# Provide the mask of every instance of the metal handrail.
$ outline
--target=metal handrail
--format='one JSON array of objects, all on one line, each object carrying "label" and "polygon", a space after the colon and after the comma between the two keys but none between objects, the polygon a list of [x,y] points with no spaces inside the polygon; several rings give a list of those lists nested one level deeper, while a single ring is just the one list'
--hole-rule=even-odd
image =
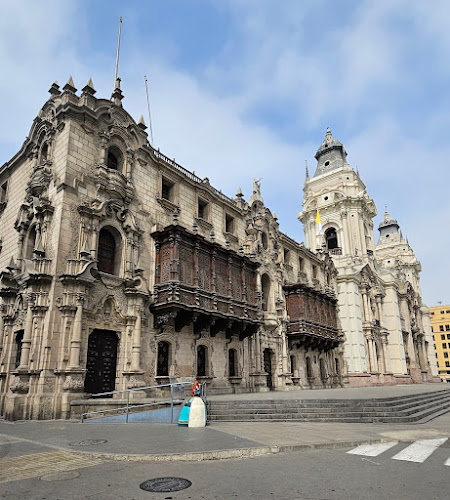
[{"label": "metal handrail", "polygon": [[[126,406],[115,408],[81,413],[81,423],[83,423],[88,415],[101,414],[125,410],[125,423],[128,423],[129,419],[129,410],[135,408],[164,405],[170,403],[171,407],[171,423],[173,423],[173,411],[174,403],[182,403],[182,400],[174,400],[173,393],[173,386],[193,386],[194,382],[175,382],[177,383],[162,384],[158,385],[141,387],[115,391],[94,394],[90,397],[98,398],[96,397],[127,393],[127,402]],[[171,396],[170,400],[164,400],[152,403],[146,403],[130,405],[130,393],[132,392],[170,387]],[[199,385],[201,389],[201,397],[206,401],[206,381]]]}]

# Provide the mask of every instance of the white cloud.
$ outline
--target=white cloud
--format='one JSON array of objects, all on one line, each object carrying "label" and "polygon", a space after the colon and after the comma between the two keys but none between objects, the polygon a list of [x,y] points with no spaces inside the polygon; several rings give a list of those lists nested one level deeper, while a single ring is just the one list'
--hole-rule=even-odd
[{"label": "white cloud", "polygon": [[[335,136],[346,144],[352,166],[358,165],[362,177],[382,214],[384,203],[388,203],[391,214],[398,219],[423,264],[422,279],[425,299],[431,304],[441,300],[450,304],[450,296],[441,270],[449,267],[445,249],[450,246],[450,233],[444,229],[450,213],[446,190],[449,181],[446,141],[435,143],[435,132],[448,128],[449,115],[440,109],[429,110],[428,103],[405,100],[405,94],[422,91],[427,79],[416,67],[416,55],[422,62],[428,54],[434,65],[433,75],[448,76],[448,52],[450,48],[449,9],[447,2],[435,2],[432,10],[421,2],[399,1],[359,2],[358,8],[335,21],[329,11],[340,7],[329,2],[313,2],[254,0],[233,0],[218,7],[231,11],[235,36],[228,39],[222,51],[201,71],[179,70],[171,57],[178,52],[174,41],[166,50],[153,38],[150,45],[165,51],[157,55],[139,43],[138,16],[127,20],[128,40],[125,31],[120,73],[123,77],[124,106],[137,119],[146,109],[143,75],[149,75],[153,122],[156,144],[163,152],[202,177],[208,176],[214,185],[233,197],[239,184],[248,198],[253,177],[263,177],[262,193],[268,206],[277,213],[282,229],[301,239],[301,229],[296,217],[301,205],[305,158],[312,158],[323,137],[326,126],[331,125]],[[0,90],[4,98],[0,128],[0,147],[4,161],[18,149],[38,109],[46,98],[46,91],[56,77],[62,86],[71,73],[80,89],[91,75],[100,97],[110,97],[113,64],[106,72],[106,51],[102,45],[79,49],[89,38],[83,19],[88,13],[77,3],[51,1],[42,9],[42,2],[21,2],[0,5],[0,57],[4,76],[0,82]],[[283,112],[287,122],[281,130],[280,124],[258,118],[260,109],[271,106]],[[421,114],[403,115],[421,106]],[[450,104],[450,93],[441,96]],[[288,128],[290,140],[282,135]],[[310,173],[316,166],[310,162]]]}]

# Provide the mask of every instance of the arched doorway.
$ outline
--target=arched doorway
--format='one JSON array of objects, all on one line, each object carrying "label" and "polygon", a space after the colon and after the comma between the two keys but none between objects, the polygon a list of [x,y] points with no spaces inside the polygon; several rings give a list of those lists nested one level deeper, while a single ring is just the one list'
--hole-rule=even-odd
[{"label": "arched doorway", "polygon": [[[84,387],[84,391],[91,394],[114,391],[115,387],[118,340],[116,332],[108,330],[96,330],[90,334],[88,342],[88,350],[86,368],[87,369]],[[106,397],[113,397],[111,395]]]},{"label": "arched doorway", "polygon": [[267,348],[263,350],[264,370],[267,374],[267,387],[270,389],[274,388],[273,387],[273,383],[272,364],[272,350]]}]

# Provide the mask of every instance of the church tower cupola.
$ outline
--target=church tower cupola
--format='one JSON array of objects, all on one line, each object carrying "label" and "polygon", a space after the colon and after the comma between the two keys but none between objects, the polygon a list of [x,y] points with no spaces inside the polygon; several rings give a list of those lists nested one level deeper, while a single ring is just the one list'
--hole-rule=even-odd
[{"label": "church tower cupola", "polygon": [[379,225],[380,236],[379,238],[378,245],[395,242],[396,243],[402,241],[402,237],[399,231],[399,225],[397,221],[391,217],[386,208],[384,213],[384,217],[383,221]]},{"label": "church tower cupola", "polygon": [[346,163],[347,153],[342,143],[333,137],[330,129],[327,128],[325,139],[317,151],[315,157],[318,162],[316,171],[313,177],[316,177],[327,172],[343,167]]}]

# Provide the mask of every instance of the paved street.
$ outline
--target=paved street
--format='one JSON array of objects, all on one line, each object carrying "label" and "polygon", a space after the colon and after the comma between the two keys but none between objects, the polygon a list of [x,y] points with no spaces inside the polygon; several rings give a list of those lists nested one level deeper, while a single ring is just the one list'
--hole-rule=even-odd
[{"label": "paved street", "polygon": [[[87,463],[86,467],[51,473],[49,469],[42,470],[40,478],[34,478],[0,484],[0,498],[15,500],[124,499],[251,499],[364,499],[379,499],[394,498],[398,500],[432,499],[441,500],[448,498],[449,469],[443,465],[450,454],[449,447],[439,447],[428,459],[421,463],[392,460],[389,455],[373,458],[348,454],[345,449],[319,450],[289,453],[245,459],[197,462],[147,463],[107,462],[97,465]],[[143,491],[138,487],[146,479],[173,476],[185,478],[192,482],[192,486],[185,490],[172,493],[152,493]],[[35,467],[41,467],[42,459],[37,459]],[[402,443],[397,448],[402,450]]]},{"label": "paved street", "polygon": [[[424,424],[346,424],[295,422],[243,422],[214,424],[204,429],[189,429],[166,424],[83,424],[65,421],[35,422],[0,422],[0,499],[16,500],[129,499],[317,499],[446,499],[450,482],[450,412]],[[141,490],[139,486],[143,481],[162,477],[182,477],[193,483],[183,491],[154,493]]]}]

